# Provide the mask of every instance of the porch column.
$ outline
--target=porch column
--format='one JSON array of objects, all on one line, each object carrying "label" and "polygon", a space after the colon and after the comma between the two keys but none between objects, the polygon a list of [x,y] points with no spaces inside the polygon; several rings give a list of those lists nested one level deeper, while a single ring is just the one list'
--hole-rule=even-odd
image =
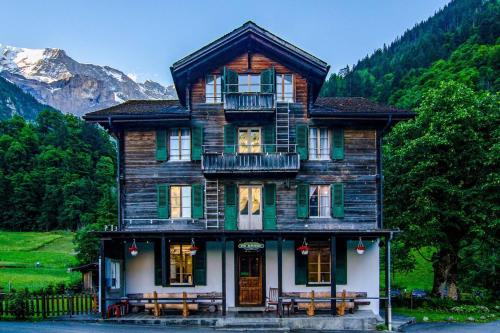
[{"label": "porch column", "polygon": [[331,312],[332,316],[337,316],[336,301],[336,261],[337,263],[336,256],[336,238],[333,234],[330,239],[330,245],[331,261],[330,265],[331,269],[330,271],[331,281],[331,288],[330,292],[331,296]]},{"label": "porch column", "polygon": [[392,329],[392,317],[391,294],[391,254],[390,256],[391,249],[391,245],[392,233],[390,236],[386,236],[386,241],[385,264],[385,275],[386,297],[387,297],[386,304],[385,319],[385,323],[389,331],[393,330]]},{"label": "porch column", "polygon": [[161,280],[162,286],[166,286],[167,284],[167,274],[166,255],[166,250],[167,246],[166,245],[166,241],[165,236],[162,236],[161,241]]},{"label": "porch column", "polygon": [[105,273],[106,275],[105,269],[106,265],[105,260],[105,241],[101,239],[100,249],[99,264],[99,309],[101,313],[102,318],[106,320],[106,299],[105,301],[106,295],[105,291],[106,289],[106,284]]},{"label": "porch column", "polygon": [[222,237],[221,241],[222,245],[222,315],[226,317],[226,237]]},{"label": "porch column", "polygon": [[281,235],[279,238],[278,236],[277,247],[277,252],[278,258],[277,256],[278,274],[278,313],[281,318],[283,316],[282,311],[283,309],[281,296],[282,298],[282,240],[283,242]]}]

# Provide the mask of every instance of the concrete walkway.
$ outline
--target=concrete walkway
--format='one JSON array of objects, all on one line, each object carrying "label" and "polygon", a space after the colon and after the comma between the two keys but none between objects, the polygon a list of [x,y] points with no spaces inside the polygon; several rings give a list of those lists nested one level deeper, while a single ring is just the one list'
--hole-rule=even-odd
[{"label": "concrete walkway", "polygon": [[423,323],[413,324],[408,326],[404,328],[403,332],[422,333],[500,333],[500,321],[496,321],[489,323]]}]

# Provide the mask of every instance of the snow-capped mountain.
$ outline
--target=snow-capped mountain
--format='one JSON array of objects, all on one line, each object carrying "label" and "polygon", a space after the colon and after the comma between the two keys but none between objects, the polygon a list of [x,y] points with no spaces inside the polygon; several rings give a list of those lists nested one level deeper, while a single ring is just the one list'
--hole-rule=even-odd
[{"label": "snow-capped mountain", "polygon": [[138,83],[122,72],[111,67],[79,63],[67,55],[64,50],[51,48],[40,49],[18,48],[0,44],[0,75],[34,97],[41,103],[49,105],[59,110],[80,116],[87,112],[107,107],[132,99],[176,99],[176,94],[173,86],[165,87],[154,81],[147,81],[143,83]]}]

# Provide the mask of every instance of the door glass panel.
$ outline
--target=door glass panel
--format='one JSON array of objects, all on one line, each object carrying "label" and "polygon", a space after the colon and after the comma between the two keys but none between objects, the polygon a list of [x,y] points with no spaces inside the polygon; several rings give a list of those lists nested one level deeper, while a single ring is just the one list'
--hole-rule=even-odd
[{"label": "door glass panel", "polygon": [[239,192],[239,214],[242,215],[248,215],[248,204],[249,188],[247,187],[240,187]]},{"label": "door glass panel", "polygon": [[260,211],[261,207],[261,188],[259,187],[252,187],[252,215],[261,215]]},{"label": "door glass panel", "polygon": [[260,128],[238,128],[238,153],[258,153],[262,152],[261,141],[261,132]]}]

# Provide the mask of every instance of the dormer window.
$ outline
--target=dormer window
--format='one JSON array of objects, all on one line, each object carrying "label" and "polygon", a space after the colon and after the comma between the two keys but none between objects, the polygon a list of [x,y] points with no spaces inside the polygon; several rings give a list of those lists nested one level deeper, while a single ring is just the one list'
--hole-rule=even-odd
[{"label": "dormer window", "polygon": [[276,74],[276,86],[277,102],[287,102],[291,103],[294,102],[294,96],[293,75],[291,74]]},{"label": "dormer window", "polygon": [[209,74],[206,78],[205,95],[206,99],[206,103],[219,103],[222,101],[221,96],[221,77],[222,76],[218,75]]}]

